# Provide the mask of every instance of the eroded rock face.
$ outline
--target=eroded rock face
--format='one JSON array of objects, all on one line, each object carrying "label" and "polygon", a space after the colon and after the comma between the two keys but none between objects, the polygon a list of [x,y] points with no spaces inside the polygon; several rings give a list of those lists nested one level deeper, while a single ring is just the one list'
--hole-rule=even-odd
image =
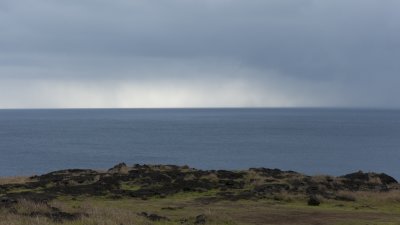
[{"label": "eroded rock face", "polygon": [[200,200],[206,202],[222,200],[228,200],[235,201],[243,199],[254,200],[269,197],[283,193],[302,194],[307,196],[316,195],[326,198],[349,200],[335,194],[340,191],[389,191],[393,185],[398,188],[397,181],[393,178],[385,174],[356,172],[339,177],[323,176],[313,177],[290,171],[283,171],[278,169],[256,168],[241,171],[213,170],[196,170],[187,166],[163,165],[141,165],[137,164],[131,167],[121,163],[106,171],[84,170],[79,169],[61,170],[38,176],[31,177],[30,182],[19,184],[10,184],[0,185],[0,194],[5,198],[18,200],[22,198],[38,202],[45,202],[61,195],[72,196],[108,196],[112,198],[128,197],[146,199],[152,197],[165,197],[182,192],[206,192],[212,190],[217,194],[209,198]]}]

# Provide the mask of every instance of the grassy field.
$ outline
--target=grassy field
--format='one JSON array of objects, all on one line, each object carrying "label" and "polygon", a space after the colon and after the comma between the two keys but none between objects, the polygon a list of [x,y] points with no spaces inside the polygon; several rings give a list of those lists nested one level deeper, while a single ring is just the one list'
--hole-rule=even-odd
[{"label": "grassy field", "polygon": [[[71,182],[77,177],[90,178],[84,173],[75,171],[73,176],[63,174],[70,183],[65,185],[65,180],[59,180],[57,176],[53,176],[51,183],[45,182],[40,177],[28,178],[6,178],[0,179],[0,225],[20,225],[25,224],[40,225],[55,224],[78,225],[142,225],[173,224],[248,225],[252,224],[261,225],[268,224],[303,225],[351,225],[389,225],[400,224],[400,192],[397,184],[392,184],[385,190],[377,190],[370,183],[382,185],[382,182],[369,174],[367,186],[371,188],[366,190],[364,186],[360,186],[360,190],[349,190],[342,188],[334,192],[334,197],[329,197],[330,190],[325,190],[322,185],[325,178],[317,177],[311,177],[314,185],[318,180],[320,191],[311,194],[317,199],[319,204],[313,206],[308,204],[310,198],[309,187],[299,188],[292,185],[291,179],[311,178],[303,175],[283,172],[273,180],[271,176],[259,173],[246,172],[243,176],[229,175],[235,180],[248,180],[239,187],[229,188],[222,186],[212,186],[198,190],[192,189],[184,189],[172,192],[163,192],[151,195],[142,190],[161,190],[163,182],[147,180],[145,174],[153,176],[155,168],[140,171],[139,176],[125,178],[132,170],[112,172],[112,176],[107,177],[119,176],[117,188],[103,182],[106,192],[98,192],[86,186],[98,182],[102,178],[96,178],[92,183],[83,181],[79,184]],[[271,182],[280,184],[272,187],[284,187],[281,185],[288,182],[291,186],[269,192],[257,193],[251,196],[239,194],[251,190],[259,190],[259,186]],[[219,185],[221,179],[225,180],[226,173],[211,172],[201,174]],[[179,171],[185,170],[183,179],[192,180],[198,180],[190,170],[179,168]],[[76,186],[80,186],[82,193],[70,192]],[[63,189],[55,180],[63,182],[67,189]],[[166,170],[157,168],[157,172],[165,174]],[[339,182],[340,178],[333,178],[333,182]],[[146,193],[145,197],[137,193]],[[109,171],[101,174],[111,174]]]}]

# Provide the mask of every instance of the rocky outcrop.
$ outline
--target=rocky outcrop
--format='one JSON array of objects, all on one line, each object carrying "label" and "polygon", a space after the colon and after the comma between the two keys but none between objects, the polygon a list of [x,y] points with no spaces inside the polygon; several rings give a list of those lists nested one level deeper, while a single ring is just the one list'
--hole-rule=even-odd
[{"label": "rocky outcrop", "polygon": [[380,183],[384,185],[388,185],[398,183],[397,180],[390,176],[384,173],[376,174],[378,173],[365,173],[361,171],[357,171],[359,172],[352,173],[342,176],[344,178],[348,179],[352,181],[365,182],[363,183],[371,182]]},{"label": "rocky outcrop", "polygon": [[108,173],[128,173],[129,169],[127,165],[124,163],[120,163],[116,165],[108,170]]},{"label": "rocky outcrop", "polygon": [[254,200],[264,198],[276,198],[280,193],[285,193],[308,196],[319,196],[326,198],[347,201],[354,200],[338,194],[341,191],[387,191],[400,187],[395,179],[386,174],[356,172],[339,177],[325,176],[309,176],[291,171],[283,171],[278,169],[256,168],[241,171],[213,170],[197,170],[187,166],[163,165],[140,165],[128,166],[123,162],[106,171],[84,170],[79,169],[61,170],[38,176],[31,177],[29,182],[21,184],[8,184],[0,185],[0,193],[2,197],[0,205],[12,204],[11,200],[17,200],[22,198],[34,201],[45,202],[61,195],[70,196],[107,196],[111,198],[120,198],[125,197],[146,199],[152,197],[158,197],[162,198],[182,192],[205,192],[213,190],[216,195],[206,198],[198,199],[204,202],[224,200],[236,201],[242,199]]}]

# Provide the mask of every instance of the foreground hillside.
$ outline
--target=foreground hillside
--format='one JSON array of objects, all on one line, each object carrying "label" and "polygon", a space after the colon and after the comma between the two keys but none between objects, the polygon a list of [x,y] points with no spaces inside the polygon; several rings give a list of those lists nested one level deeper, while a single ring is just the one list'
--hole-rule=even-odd
[{"label": "foreground hillside", "polygon": [[385,174],[357,172],[339,177],[325,176],[308,176],[291,171],[283,171],[276,169],[254,168],[243,171],[214,170],[210,171],[198,170],[186,166],[160,165],[136,165],[129,167],[122,163],[106,171],[84,170],[77,169],[58,171],[39,176],[0,179],[0,224],[8,225],[19,224],[83,224],[137,225],[146,224],[228,224],[232,225],[249,224],[375,224],[400,224],[400,186],[395,179]]}]

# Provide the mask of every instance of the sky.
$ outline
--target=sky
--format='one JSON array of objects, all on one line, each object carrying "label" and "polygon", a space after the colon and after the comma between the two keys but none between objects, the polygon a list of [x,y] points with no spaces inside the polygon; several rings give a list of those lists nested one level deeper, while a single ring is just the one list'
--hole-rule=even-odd
[{"label": "sky", "polygon": [[400,1],[394,0],[181,0],[0,0],[0,108],[92,108],[203,107],[345,107],[400,108]]}]

